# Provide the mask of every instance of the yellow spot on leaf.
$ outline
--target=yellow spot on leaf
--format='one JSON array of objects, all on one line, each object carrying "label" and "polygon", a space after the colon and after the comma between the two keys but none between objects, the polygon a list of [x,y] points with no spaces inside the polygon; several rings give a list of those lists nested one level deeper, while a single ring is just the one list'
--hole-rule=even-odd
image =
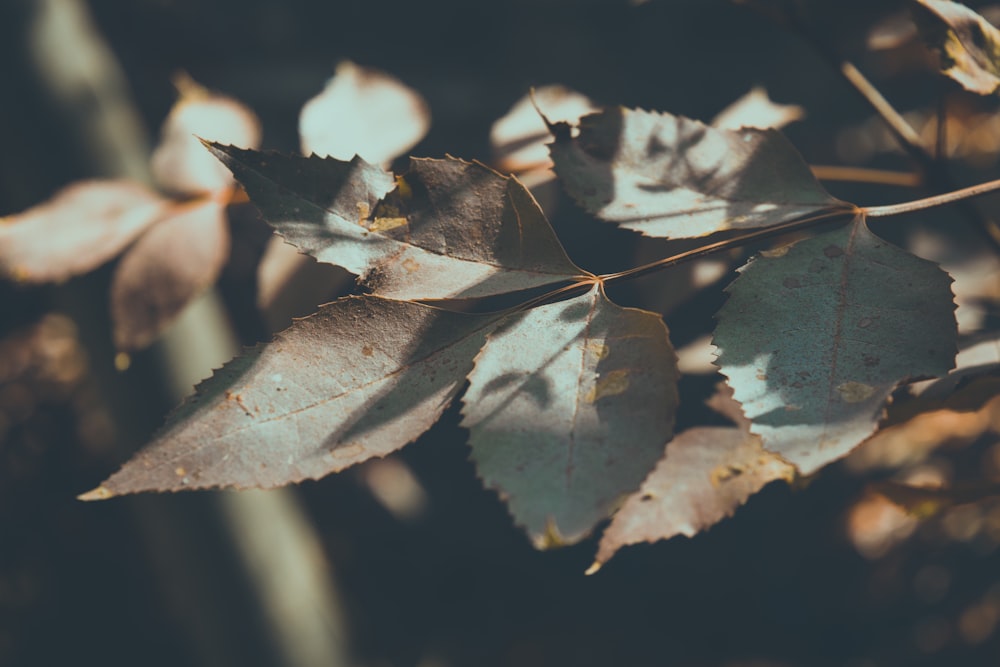
[{"label": "yellow spot on leaf", "polygon": [[875,390],[874,387],[858,382],[851,381],[840,384],[836,388],[837,392],[846,403],[856,403],[864,401],[871,397]]},{"label": "yellow spot on leaf", "polygon": [[175,470],[175,474],[179,477],[184,477],[187,473],[187,471],[182,467],[177,467]]},{"label": "yellow spot on leaf", "polygon": [[774,249],[761,251],[761,255],[765,257],[772,258],[776,258],[781,257],[787,254],[791,247],[791,245],[786,245]]},{"label": "yellow spot on leaf", "polygon": [[409,259],[404,260],[402,264],[403,268],[412,273],[420,269],[420,264],[411,258],[407,258]]},{"label": "yellow spot on leaf", "polygon": [[717,488],[723,483],[740,475],[745,471],[745,466],[733,464],[725,464],[715,468],[710,475],[710,480],[713,486]]},{"label": "yellow spot on leaf", "polygon": [[364,222],[368,217],[371,211],[369,206],[367,202],[357,202],[356,206],[358,211],[358,223],[360,226],[364,226]]},{"label": "yellow spot on leaf", "polygon": [[628,388],[629,384],[628,371],[624,370],[614,370],[599,378],[589,392],[586,397],[587,402],[593,403],[604,397],[616,395],[623,393]]},{"label": "yellow spot on leaf", "polygon": [[566,543],[557,526],[553,517],[549,516],[546,521],[545,532],[538,536],[534,539],[535,547],[540,550],[544,550],[564,546]]},{"label": "yellow spot on leaf", "polygon": [[369,231],[378,232],[385,231],[401,227],[405,227],[408,223],[407,217],[376,217],[369,227]]},{"label": "yellow spot on leaf", "polygon": [[606,345],[602,343],[594,341],[590,341],[586,346],[587,350],[595,356],[597,360],[602,360],[606,358],[610,352],[610,348]]},{"label": "yellow spot on leaf", "polygon": [[402,200],[408,200],[412,198],[412,189],[403,176],[397,176],[396,179],[398,196]]},{"label": "yellow spot on leaf", "polygon": [[360,444],[355,443],[343,446],[337,447],[330,451],[331,455],[337,458],[351,458],[359,455],[364,452],[364,447]]}]

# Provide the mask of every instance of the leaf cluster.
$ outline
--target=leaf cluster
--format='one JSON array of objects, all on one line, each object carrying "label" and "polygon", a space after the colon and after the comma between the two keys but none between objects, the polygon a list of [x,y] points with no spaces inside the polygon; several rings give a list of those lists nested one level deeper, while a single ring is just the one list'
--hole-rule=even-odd
[{"label": "leaf cluster", "polygon": [[[291,155],[239,147],[231,140],[205,141],[205,148],[229,171],[268,224],[300,252],[358,275],[359,293],[335,301],[230,362],[199,386],[146,448],[84,499],[139,492],[224,487],[270,487],[316,478],[394,451],[417,439],[457,400],[479,477],[504,499],[515,521],[540,549],[578,542],[611,516],[596,559],[604,563],[624,544],[695,534],[728,515],[769,482],[809,475],[842,458],[876,433],[891,396],[912,380],[945,377],[954,366],[958,336],[950,276],[941,267],[883,239],[869,227],[869,218],[894,215],[981,193],[997,185],[904,205],[865,208],[830,196],[789,141],[773,128],[713,126],[667,113],[608,107],[574,120],[545,121],[554,173],[574,201],[596,219],[657,239],[706,239],[692,250],[612,274],[595,275],[571,261],[533,195],[518,178],[463,159],[413,158],[400,174],[378,165],[390,157]],[[613,303],[604,287],[755,241],[819,227],[829,228],[760,253],[740,268],[712,334],[716,366],[726,381],[710,405],[732,425],[695,427],[675,434],[680,370],[662,314]],[[942,59],[942,70],[976,93],[996,90],[968,81],[997,62],[991,29],[964,7],[940,0],[913,0],[917,15]],[[119,238],[134,238],[154,222],[133,212],[165,206],[153,196],[135,193]],[[205,201],[169,204],[186,212],[229,205],[236,191],[222,178]],[[498,311],[475,306],[496,296],[513,305]],[[21,263],[14,276],[40,275]],[[316,134],[336,125],[315,121]]]}]

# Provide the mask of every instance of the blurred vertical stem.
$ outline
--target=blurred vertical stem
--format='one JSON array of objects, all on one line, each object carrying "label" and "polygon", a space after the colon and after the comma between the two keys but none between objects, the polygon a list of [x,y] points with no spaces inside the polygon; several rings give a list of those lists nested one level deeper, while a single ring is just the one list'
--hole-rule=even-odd
[{"label": "blurred vertical stem", "polygon": [[[191,636],[200,662],[207,665],[280,665],[289,667],[336,666],[348,664],[345,635],[334,582],[314,531],[292,490],[270,492],[205,494],[182,500],[178,497],[139,497],[129,501],[170,605]],[[71,144],[65,149],[77,152],[81,176],[126,177],[148,182],[149,141],[118,62],[97,31],[84,0],[15,0],[0,11],[13,33],[22,27],[22,61],[39,83],[40,95]],[[196,301],[167,333],[157,351],[161,363],[149,377],[115,373],[107,317],[107,276],[79,280],[56,292],[56,305],[73,315],[88,346],[93,367],[117,422],[119,452],[131,452],[148,437],[151,425],[134,409],[138,396],[150,397],[149,383],[157,383],[177,403],[195,384],[237,351],[236,340],[213,291]],[[212,534],[220,526],[229,542]],[[246,609],[242,598],[249,598],[254,608]],[[47,190],[61,183],[46,183]]]}]

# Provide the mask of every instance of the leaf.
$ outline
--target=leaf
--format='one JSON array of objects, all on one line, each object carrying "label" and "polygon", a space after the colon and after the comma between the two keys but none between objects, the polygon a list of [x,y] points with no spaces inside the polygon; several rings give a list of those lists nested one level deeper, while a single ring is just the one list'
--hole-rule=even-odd
[{"label": "leaf", "polygon": [[775,130],[744,129],[737,131],[716,129],[693,120],[661,113],[613,108],[580,119],[578,136],[571,138],[568,125],[553,125],[555,140],[550,149],[557,173],[571,196],[581,205],[599,218],[648,236],[669,238],[698,237],[725,230],[765,227],[807,215],[839,210],[850,211],[853,207],[830,196],[818,183],[805,163],[788,141]]},{"label": "leaf", "polygon": [[661,454],[664,443],[670,438],[678,401],[676,359],[661,317],[650,312],[620,307],[607,300],[600,286],[587,294],[565,301],[537,307],[500,326],[488,339],[477,359],[463,403],[463,426],[469,429],[472,457],[486,486],[500,491],[515,519],[541,548],[576,542],[587,535],[596,523],[610,515],[624,494],[634,492]]},{"label": "leaf", "polygon": [[801,106],[779,104],[772,101],[765,88],[756,85],[747,93],[724,109],[710,123],[714,128],[733,130],[749,127],[764,129],[769,128],[778,129],[805,117],[805,111]]},{"label": "leaf", "polygon": [[489,328],[498,320],[498,315],[467,315],[416,304],[368,296],[344,298],[322,307],[315,315],[297,321],[268,345],[259,345],[233,360],[207,380],[170,417],[153,442],[98,488],[82,498],[99,499],[128,493],[216,487],[271,487],[320,477],[374,457],[384,456],[412,441],[433,424],[459,391]]},{"label": "leaf", "polygon": [[603,534],[596,559],[596,567],[607,562],[622,546],[667,539],[681,534],[691,537],[731,515],[752,496],[773,480],[792,480],[795,468],[762,448],[759,437],[751,435],[745,428],[723,427],[697,427],[682,432],[669,443],[663,457],[638,491],[629,498]]},{"label": "leaf", "polygon": [[159,187],[171,193],[186,195],[214,192],[232,186],[232,178],[225,168],[205,152],[198,138],[235,145],[245,148],[254,148],[259,145],[261,136],[260,124],[255,114],[246,106],[234,99],[211,92],[183,75],[175,82],[181,94],[161,129],[161,139],[151,158],[153,177]]},{"label": "leaf", "polygon": [[393,77],[374,69],[365,68],[344,60],[337,66],[335,76],[327,84],[323,91],[304,105],[299,118],[299,128],[303,153],[349,160],[356,155],[373,164],[386,163],[408,151],[426,135],[430,125],[430,114],[426,103],[421,96]]},{"label": "leaf", "polygon": [[169,203],[148,189],[128,181],[84,181],[64,188],[50,200],[15,216],[0,219],[0,275],[13,280],[32,283],[59,282],[92,270],[110,260],[162,215]]},{"label": "leaf", "polygon": [[193,298],[215,283],[229,255],[229,232],[224,204],[214,200],[203,200],[178,205],[174,211],[142,236],[124,256],[116,269],[111,286],[111,307],[116,347],[124,352],[139,349],[149,345]]},{"label": "leaf", "polygon": [[476,298],[538,287],[575,278],[585,272],[572,264],[535,201],[516,179],[504,177],[480,164],[450,158],[445,160],[412,159],[409,173],[397,179],[397,189],[391,193],[392,176],[358,158],[348,163],[331,158],[303,157],[248,151],[212,144],[209,149],[233,171],[267,221],[292,244],[321,261],[336,264],[362,276],[361,282],[380,295],[401,299]]},{"label": "leaf", "polygon": [[[505,115],[491,126],[490,141],[499,169],[504,172],[520,172],[539,169],[548,169],[552,165],[546,143],[550,137],[545,118],[550,122],[576,123],[580,117],[597,110],[591,100],[582,94],[561,85],[550,85],[534,89],[531,96],[527,95],[518,100]],[[546,115],[544,120],[540,114]]]},{"label": "leaf", "polygon": [[925,41],[939,53],[943,73],[952,78],[968,90],[983,95],[994,94],[1000,85],[1000,31],[971,9],[961,4],[944,0],[915,0],[911,8],[920,31]]},{"label": "leaf", "polygon": [[729,299],[719,313],[714,343],[719,349],[718,364],[766,448],[780,455],[807,475],[848,453],[873,432],[886,399],[898,384],[908,379],[945,374],[952,367],[956,349],[956,330],[949,276],[937,266],[883,241],[871,233],[861,216],[854,223],[751,261],[728,289]]}]

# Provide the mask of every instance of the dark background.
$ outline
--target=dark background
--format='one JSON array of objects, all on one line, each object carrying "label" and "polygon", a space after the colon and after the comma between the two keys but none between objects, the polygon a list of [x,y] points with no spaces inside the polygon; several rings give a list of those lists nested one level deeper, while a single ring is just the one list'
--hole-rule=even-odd
[{"label": "dark background", "polygon": [[[698,536],[625,549],[594,577],[582,575],[594,556],[594,540],[556,552],[537,553],[513,524],[495,494],[483,490],[469,461],[457,415],[450,411],[438,426],[400,454],[428,492],[429,510],[418,522],[400,522],[373,500],[357,472],[350,471],[299,487],[338,587],[357,664],[390,666],[789,665],[1000,665],[1000,647],[994,637],[971,643],[955,628],[962,611],[1000,584],[996,541],[948,539],[933,522],[877,559],[862,558],[845,534],[846,517],[868,481],[834,465],[805,487],[769,486],[733,518]],[[834,137],[838,129],[869,119],[871,112],[802,39],[746,8],[715,0],[660,0],[637,6],[621,1],[395,2],[92,0],[94,21],[124,68],[135,103],[148,128],[156,130],[175,99],[169,78],[177,70],[249,104],[263,119],[265,148],[297,150],[297,113],[344,58],[392,73],[427,97],[434,124],[414,155],[490,159],[489,128],[530,86],[561,82],[603,103],[665,110],[707,120],[754,84],[763,84],[778,102],[803,104],[810,116],[787,133],[811,163],[838,163]],[[208,665],[191,625],[210,617],[231,665],[283,664],[249,595],[208,493],[81,503],[74,496],[100,483],[159,423],[170,404],[149,360],[141,354],[125,378],[105,380],[112,359],[104,303],[109,269],[62,286],[38,289],[0,285],[0,334],[21,331],[51,309],[71,314],[90,373],[79,377],[72,405],[42,382],[29,417],[0,432],[0,665]],[[41,2],[4,0],[0,16],[0,216],[28,208],[73,180],[98,175],[23,51],[25,30]],[[872,76],[899,109],[933,104],[943,85],[923,69],[891,74],[863,48],[869,26],[903,3],[856,1],[812,3],[814,25]],[[553,220],[578,264],[597,271],[628,266],[632,238],[594,223],[563,201]],[[111,446],[81,443],[79,426],[92,406],[111,415],[126,406],[132,436]],[[705,330],[722,297],[716,295],[685,306],[667,320],[681,340]],[[686,379],[682,426],[707,418],[700,404],[716,379]],[[897,189],[832,185],[834,193],[861,203],[890,203],[908,194]],[[930,565],[948,573],[944,594],[928,595],[919,583]],[[187,558],[187,583],[165,579],[162,558]],[[902,155],[886,155],[872,164],[901,170],[909,165]],[[164,551],[162,541],[181,530],[186,546]]]}]

